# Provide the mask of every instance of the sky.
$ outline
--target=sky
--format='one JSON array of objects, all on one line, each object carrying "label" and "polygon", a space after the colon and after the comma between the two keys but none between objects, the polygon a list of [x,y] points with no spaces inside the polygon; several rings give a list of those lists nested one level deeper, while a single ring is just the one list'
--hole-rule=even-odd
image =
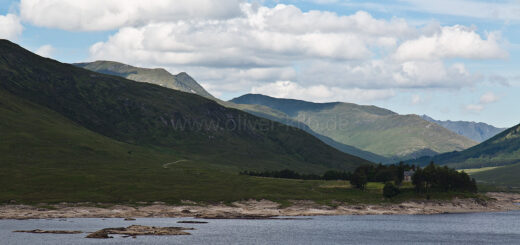
[{"label": "sky", "polygon": [[379,106],[403,114],[424,114],[439,120],[459,120],[483,122],[500,127],[512,127],[520,122],[520,1],[440,0],[397,0],[375,1],[306,0],[301,1],[193,0],[0,0],[0,38],[8,39],[40,55],[68,63],[101,60],[110,60],[148,68],[163,67],[172,73],[187,72],[215,96],[227,100],[248,93],[258,93],[281,98],[290,98],[318,102],[337,101]]}]

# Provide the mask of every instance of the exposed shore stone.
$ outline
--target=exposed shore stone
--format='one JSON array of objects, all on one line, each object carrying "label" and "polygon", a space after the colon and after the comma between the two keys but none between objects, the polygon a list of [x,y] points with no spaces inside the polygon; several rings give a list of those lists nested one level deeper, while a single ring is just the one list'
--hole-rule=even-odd
[{"label": "exposed shore stone", "polygon": [[[443,201],[433,200],[408,201],[401,203],[367,204],[359,204],[337,203],[333,207],[303,200],[293,200],[291,206],[281,208],[279,203],[266,200],[253,200],[236,202],[231,205],[218,204],[194,206],[178,206],[159,204],[144,206],[108,205],[101,207],[86,203],[64,203],[56,204],[52,210],[39,210],[38,207],[27,205],[0,205],[0,219],[29,219],[82,218],[126,218],[131,217],[135,218],[152,217],[189,217],[213,219],[271,219],[281,216],[304,216],[327,215],[366,215],[389,214],[433,214],[479,212],[494,212],[520,210],[520,205],[516,205],[520,199],[520,194],[508,193],[487,193],[487,198],[481,199],[470,198],[462,199],[457,198]],[[189,214],[184,210],[190,210]]]},{"label": "exposed shore stone", "polygon": [[111,228],[107,228],[97,231],[86,236],[86,238],[112,238],[108,235],[123,235],[132,237],[146,235],[190,235],[190,233],[184,231],[187,230],[194,230],[194,228],[174,227],[158,227],[137,225],[133,225],[128,227]]},{"label": "exposed shore stone", "polygon": [[206,224],[209,222],[201,221],[179,221],[176,223],[180,223],[193,224]]},{"label": "exposed shore stone", "polygon": [[13,232],[17,232],[26,233],[45,234],[75,234],[84,233],[81,231],[76,231],[58,230],[44,230],[37,229],[33,230],[18,230]]}]

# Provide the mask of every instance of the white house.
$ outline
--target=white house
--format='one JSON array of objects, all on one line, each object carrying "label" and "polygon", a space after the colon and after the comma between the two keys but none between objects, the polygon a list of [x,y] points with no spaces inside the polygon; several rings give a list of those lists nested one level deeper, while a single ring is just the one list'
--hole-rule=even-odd
[{"label": "white house", "polygon": [[408,171],[404,171],[404,182],[411,182],[412,180],[412,176],[413,176],[415,172],[414,170],[410,170]]}]

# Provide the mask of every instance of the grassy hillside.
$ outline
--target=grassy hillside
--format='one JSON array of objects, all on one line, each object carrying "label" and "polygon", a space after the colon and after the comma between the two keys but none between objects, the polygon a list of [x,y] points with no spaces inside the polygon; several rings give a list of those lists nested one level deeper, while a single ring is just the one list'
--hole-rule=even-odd
[{"label": "grassy hillside", "polygon": [[151,69],[135,67],[117,62],[109,61],[95,61],[97,62],[85,63],[77,63],[76,66],[101,73],[119,76],[132,80],[140,82],[144,82],[158,85],[177,90],[190,93],[194,93],[207,98],[215,98],[194,80],[194,79],[184,72],[174,75],[165,70],[160,68],[156,69]]},{"label": "grassy hillside", "polygon": [[463,151],[458,152],[454,152],[438,155],[432,158],[423,158],[412,160],[412,163],[424,165],[431,161],[442,164],[461,169],[476,168],[490,167],[508,165],[520,163],[520,124],[507,130],[478,145]]},{"label": "grassy hillside", "polygon": [[[238,168],[222,164],[215,158],[201,154],[191,155],[167,148],[138,146],[117,141],[86,129],[54,111],[21,98],[0,89],[0,133],[2,140],[0,147],[0,204],[14,200],[18,203],[57,203],[62,202],[125,203],[163,201],[169,203],[178,203],[182,200],[190,200],[209,203],[254,199],[267,199],[286,203],[290,200],[314,200],[321,203],[331,203],[337,201],[353,203],[368,203],[391,202],[381,198],[381,184],[370,184],[367,191],[352,189],[347,182],[307,181],[251,177],[237,174]],[[401,198],[425,198],[419,196],[411,195]]]},{"label": "grassy hillside", "polygon": [[100,74],[37,56],[7,41],[0,41],[0,88],[16,96],[47,107],[61,114],[77,124],[89,130],[122,142],[143,146],[161,147],[191,155],[204,155],[212,158],[217,163],[252,169],[279,168],[291,167],[310,172],[321,171],[325,169],[341,169],[350,170],[368,161],[337,151],[299,129],[289,127],[236,110],[223,107],[211,100],[189,93],[181,92],[146,83],[140,83],[113,76]]},{"label": "grassy hillside", "polygon": [[[331,138],[317,133],[304,123],[291,118],[284,114],[286,116],[275,116],[272,114],[266,114],[262,111],[256,110],[250,110],[250,108],[242,108],[242,110],[246,111],[254,115],[265,118],[298,128],[314,136],[318,139],[327,144],[345,153],[360,157],[369,161],[376,163],[387,163],[392,162],[392,159],[381,156],[368,151],[364,151],[355,147],[337,142]],[[257,105],[235,104],[238,105],[256,106]]]},{"label": "grassy hillside", "polygon": [[[90,63],[80,63],[75,65],[86,69],[105,74],[114,75],[124,77],[134,81],[151,83],[165,87],[187,92],[191,92],[189,88],[198,88],[196,93],[213,100],[222,105],[229,108],[233,108],[248,112],[254,115],[301,129],[319,139],[323,142],[342,152],[356,156],[373,162],[380,163],[392,162],[391,160],[382,156],[369,152],[361,150],[355,147],[338,142],[329,137],[316,133],[309,127],[303,123],[290,118],[287,114],[267,106],[254,104],[238,104],[231,102],[223,101],[211,96],[206,92],[202,88],[199,84],[185,73],[180,74],[175,76],[162,69],[148,69],[135,67],[117,62],[107,61],[98,61]],[[182,84],[181,74],[188,78],[190,86],[186,86]]]},{"label": "grassy hillside", "polygon": [[239,104],[260,104],[284,112],[294,119],[302,122],[309,126],[312,130],[322,135],[329,137],[338,142],[349,145],[390,158],[399,159],[420,156],[465,149],[477,143],[448,130],[434,123],[428,122],[415,115],[400,115],[391,111],[373,106],[364,106],[347,103],[315,103],[297,100],[272,98],[267,96],[248,94],[232,100],[232,102]]},{"label": "grassy hillside", "polygon": [[211,158],[200,155],[188,155],[168,149],[142,147],[120,142],[87,130],[53,111],[0,90],[0,133],[3,139],[0,148],[0,204],[13,200],[24,203],[89,202],[120,203],[143,201],[163,201],[176,204],[182,200],[190,200],[206,202],[228,202],[253,198],[280,201],[299,199],[310,199],[318,201],[339,200],[354,202],[377,202],[381,198],[378,189],[373,194],[351,189],[339,188],[327,188],[325,181],[305,181],[258,178],[238,175],[236,169],[208,163],[215,161]]},{"label": "grassy hillside", "polygon": [[[382,199],[381,191],[382,185],[377,183],[369,183],[367,191],[352,189],[348,183],[343,181],[308,181],[251,177],[237,174],[238,168],[220,164],[213,157],[200,154],[192,155],[165,148],[156,147],[150,148],[119,142],[86,129],[80,126],[56,112],[11,94],[0,89],[0,133],[2,140],[0,147],[0,203],[5,203],[14,199],[17,203],[55,203],[64,202],[125,203],[163,201],[169,203],[178,203],[182,200],[190,200],[209,203],[254,199],[267,199],[286,203],[290,200],[312,200],[326,204],[338,201],[353,203],[366,203],[397,202],[409,199],[426,199],[409,191],[393,200]],[[431,198],[450,198],[453,194],[433,194]]]}]

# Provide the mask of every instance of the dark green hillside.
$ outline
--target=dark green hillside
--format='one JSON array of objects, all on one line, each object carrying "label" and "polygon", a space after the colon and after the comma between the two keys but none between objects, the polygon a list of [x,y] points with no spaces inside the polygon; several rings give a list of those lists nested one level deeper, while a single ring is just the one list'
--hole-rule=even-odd
[{"label": "dark green hillside", "polygon": [[514,164],[520,162],[520,125],[508,129],[486,141],[478,145],[463,151],[457,152],[453,152],[439,155],[432,158],[422,158],[411,161],[418,164],[424,165],[431,161],[441,164],[447,165],[461,169],[474,168],[490,167]]},{"label": "dark green hillside", "polygon": [[252,169],[287,168],[310,172],[321,171],[325,169],[344,169],[349,170],[368,161],[340,152],[326,145],[312,136],[296,128],[289,127],[236,110],[221,106],[215,102],[193,94],[181,92],[146,83],[138,83],[114,76],[100,74],[37,56],[8,41],[0,41],[0,88],[14,95],[54,110],[80,126],[92,131],[122,142],[143,146],[154,146],[166,148],[183,154],[209,156],[217,163]]},{"label": "dark green hillside", "polygon": [[497,186],[515,187],[516,190],[519,190],[520,186],[520,160],[518,160],[516,164],[504,166],[499,167],[490,169],[491,170],[480,171],[470,175],[475,178],[480,182]]},{"label": "dark green hillside", "polygon": [[[163,201],[170,203],[178,203],[182,200],[190,200],[209,203],[222,202],[228,203],[239,200],[258,199],[267,199],[286,203],[290,200],[313,200],[325,204],[337,201],[352,203],[378,203],[387,201],[381,199],[381,187],[375,183],[370,183],[367,191],[352,189],[346,181],[307,181],[284,179],[261,178],[238,175],[238,169],[220,164],[211,156],[185,154],[162,148],[148,148],[119,142],[85,129],[59,114],[51,110],[0,90],[0,133],[1,137],[0,152],[0,204],[12,201],[31,204],[68,202],[115,203],[125,203]],[[423,198],[413,195],[398,200]]]},{"label": "dark green hillside", "polygon": [[250,113],[254,115],[301,129],[319,139],[323,142],[345,153],[359,157],[373,162],[380,163],[390,162],[391,160],[376,154],[370,152],[364,151],[352,146],[340,143],[326,136],[317,133],[303,123],[290,118],[286,113],[280,111],[264,105],[250,104],[238,104],[220,100],[210,95],[194,80],[184,72],[178,75],[173,75],[162,69],[149,69],[136,67],[116,62],[108,61],[97,61],[89,63],[79,63],[73,65],[104,74],[120,76],[134,81],[151,83],[165,87],[182,91],[195,93],[213,100],[225,107],[238,109]]},{"label": "dark green hillside", "polygon": [[439,153],[465,149],[477,143],[448,130],[434,123],[429,122],[415,115],[400,115],[389,110],[372,106],[366,106],[349,103],[315,103],[297,100],[275,98],[263,95],[247,94],[230,101],[239,104],[257,104],[267,106],[285,113],[295,120],[305,123],[316,133],[329,137],[335,141],[389,158],[398,159],[405,159],[411,157],[417,157]]},{"label": "dark green hillside", "polygon": [[13,200],[19,203],[93,202],[114,203],[144,201],[163,201],[176,204],[182,200],[188,200],[208,202],[229,202],[254,198],[284,201],[288,200],[305,199],[320,201],[336,200],[354,202],[378,202],[381,195],[353,190],[321,188],[325,181],[303,181],[257,178],[238,175],[238,169],[226,167],[210,156],[185,154],[167,149],[143,147],[120,142],[87,130],[59,114],[51,110],[0,90],[0,135],[2,136],[0,146],[0,204]]}]

